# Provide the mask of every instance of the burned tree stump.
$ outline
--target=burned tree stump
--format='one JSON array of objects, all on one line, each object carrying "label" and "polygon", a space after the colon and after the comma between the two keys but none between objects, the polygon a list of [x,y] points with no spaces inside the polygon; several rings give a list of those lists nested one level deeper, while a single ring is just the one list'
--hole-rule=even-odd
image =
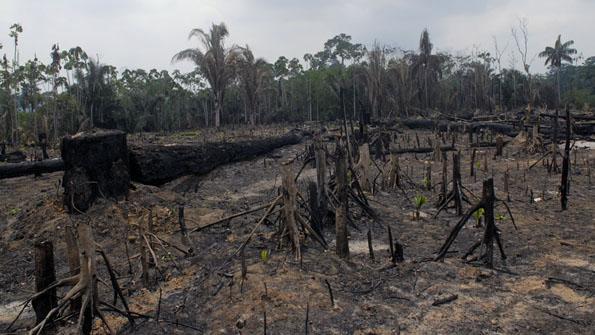
[{"label": "burned tree stump", "polygon": [[317,196],[315,209],[320,220],[320,225],[325,225],[328,209],[326,189],[326,152],[322,141],[319,136],[315,142],[315,160],[317,180],[316,188],[316,196]]},{"label": "burned tree stump", "polygon": [[311,216],[310,220],[312,223],[312,227],[318,234],[322,235],[322,219],[320,211],[318,209],[318,199],[317,184],[311,180],[308,184],[308,205],[311,209],[310,216]]},{"label": "burned tree stump", "polygon": [[[490,268],[493,267],[493,243],[495,238],[500,246],[499,232],[495,224],[494,206],[495,200],[494,183],[492,178],[484,181],[482,199],[483,204],[486,228],[485,229],[482,244],[485,249],[485,259],[486,263]],[[502,259],[507,259],[502,249]]]},{"label": "burned tree stump", "polygon": [[476,148],[473,148],[470,163],[470,176],[473,177],[475,176],[475,166],[476,152]]},{"label": "burned tree stump", "polygon": [[462,215],[462,200],[463,194],[461,184],[460,157],[459,153],[455,153],[453,156],[453,169],[452,173],[453,177],[453,197],[456,211],[457,215]]},{"label": "burned tree stump", "polygon": [[338,144],[335,152],[336,160],[336,168],[335,172],[338,203],[336,210],[335,222],[336,234],[336,252],[338,256],[345,259],[349,258],[348,234],[347,227],[348,214],[347,201],[348,201],[347,196],[347,170],[345,152],[342,147]]},{"label": "burned tree stump", "polygon": [[[35,244],[35,284],[37,292],[41,292],[52,285],[56,280],[53,251],[53,244],[49,241],[42,241]],[[38,323],[43,321],[51,310],[57,306],[56,288],[53,288],[48,290],[37,298],[33,299],[32,303],[36,316],[36,322]]]},{"label": "burned tree stump", "polygon": [[[442,210],[446,209],[448,205],[451,201],[454,202],[454,206],[457,215],[462,215],[463,211],[463,201],[469,202],[468,197],[464,194],[463,189],[460,168],[460,155],[457,151],[457,153],[453,153],[453,160],[452,183],[452,189],[450,192],[438,206],[438,210],[434,216],[435,219]],[[443,175],[445,175],[445,171],[443,169]],[[444,181],[443,184],[447,184]]]},{"label": "burned tree stump", "polygon": [[64,203],[71,212],[85,212],[98,197],[103,197],[119,199],[127,196],[130,183],[128,152],[126,138],[126,134],[120,131],[106,130],[96,130],[96,131],[80,133],[72,136],[63,137],[61,149],[65,170],[63,181],[64,193]]},{"label": "burned tree stump", "polygon": [[[493,267],[493,243],[495,241],[499,249],[502,261],[506,259],[502,242],[500,236],[500,232],[495,223],[495,214],[494,209],[496,201],[500,201],[495,196],[493,179],[489,178],[483,182],[483,191],[481,200],[468,211],[452,230],[445,242],[440,249],[434,260],[443,260],[449,249],[456,238],[467,222],[476,211],[483,209],[485,218],[485,231],[481,240],[473,244],[467,253],[462,257],[465,259],[474,252],[477,248],[481,247],[483,252],[475,259],[484,260],[486,265],[491,268]],[[507,205],[503,202],[511,216],[511,219],[514,226],[514,220]]]},{"label": "burned tree stump", "polygon": [[440,206],[447,198],[447,182],[448,184],[447,176],[448,170],[447,163],[448,165],[447,157],[445,151],[441,154],[443,155],[442,160],[442,178],[440,191],[439,200],[437,206],[440,207]]},{"label": "burned tree stump", "polygon": [[389,164],[389,168],[386,186],[386,188],[391,189],[396,187],[400,187],[400,168],[398,158],[399,157],[395,154],[391,153],[390,155]]},{"label": "burned tree stump", "polygon": [[363,190],[368,192],[372,190],[372,182],[370,176],[370,167],[371,163],[370,152],[368,144],[365,143],[359,147],[359,160],[356,166],[356,170],[358,170],[360,177],[361,186]]},{"label": "burned tree stump", "polygon": [[429,162],[426,166],[426,173],[424,181],[425,186],[426,190],[431,191],[432,189],[432,164],[430,163]]},{"label": "burned tree stump", "polygon": [[292,174],[290,162],[281,163],[282,185],[283,213],[285,228],[289,235],[295,254],[295,260],[301,260],[301,241],[300,234],[296,220],[296,210],[297,188]]},{"label": "burned tree stump", "polygon": [[504,143],[503,137],[500,135],[499,134],[496,138],[496,152],[494,157],[501,156],[503,155],[503,151]]},{"label": "burned tree stump", "polygon": [[509,181],[510,177],[508,169],[504,172],[504,192],[506,195],[507,201],[509,201],[510,203],[511,199],[509,189]]}]

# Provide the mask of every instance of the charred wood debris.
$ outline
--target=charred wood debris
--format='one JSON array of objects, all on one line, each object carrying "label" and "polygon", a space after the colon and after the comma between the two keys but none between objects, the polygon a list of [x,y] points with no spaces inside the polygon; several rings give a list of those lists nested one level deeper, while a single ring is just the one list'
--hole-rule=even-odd
[{"label": "charred wood debris", "polygon": [[[265,211],[227,261],[241,261],[243,281],[246,275],[244,251],[265,222],[273,223],[277,231],[274,235],[280,248],[286,248],[300,263],[309,239],[323,250],[332,250],[341,259],[350,260],[349,230],[366,231],[370,258],[375,259],[370,223],[385,228],[390,249],[390,268],[405,260],[403,246],[390,227],[399,222],[387,222],[371,204],[376,193],[396,191],[411,202],[410,194],[424,189],[439,193],[434,217],[451,207],[460,219],[434,256],[415,261],[442,261],[461,230],[479,210],[483,215],[483,238],[471,245],[463,257],[466,262],[477,262],[490,268],[494,267],[494,243],[498,249],[502,262],[506,260],[503,238],[495,216],[495,207],[504,205],[514,226],[514,219],[508,205],[508,170],[504,175],[504,199],[496,198],[493,176],[484,180],[482,196],[478,197],[463,185],[461,174],[461,148],[467,148],[471,159],[471,176],[475,176],[477,148],[496,147],[494,160],[506,145],[515,144],[514,153],[539,154],[541,158],[529,170],[542,160],[550,173],[560,172],[556,160],[562,155],[561,202],[562,210],[568,207],[568,197],[571,142],[593,132],[593,118],[580,115],[572,116],[567,107],[563,116],[556,113],[542,113],[528,120],[499,115],[468,120],[442,118],[438,120],[414,119],[377,123],[371,126],[362,125],[356,130],[345,121],[333,129],[318,128],[313,131],[294,132],[281,138],[230,145],[213,144],[209,147],[180,146],[169,152],[165,147],[127,147],[125,134],[117,132],[101,132],[66,138],[62,145],[62,159],[0,165],[0,178],[5,178],[64,170],[65,206],[71,211],[72,223],[67,229],[66,241],[70,271],[67,278],[56,279],[52,241],[41,241],[35,244],[36,291],[22,306],[32,303],[36,316],[36,324],[29,334],[40,334],[49,326],[70,318],[76,319],[79,333],[89,334],[95,317],[101,320],[109,333],[114,333],[105,319],[106,312],[126,317],[132,327],[137,319],[150,319],[166,322],[159,314],[159,305],[154,315],[132,312],[107,254],[93,238],[93,218],[85,212],[97,197],[115,198],[126,197],[131,180],[157,184],[190,173],[199,174],[207,172],[222,164],[254,157],[285,145],[294,144],[309,136],[305,150],[292,159],[285,159],[279,166],[282,183],[273,199],[255,207],[191,229],[186,226],[183,206],[178,207],[179,238],[158,236],[154,230],[152,208],[142,209],[128,215],[129,226],[138,231],[138,259],[133,260],[126,248],[130,275],[137,277],[144,287],[155,290],[155,270],[160,273],[163,259],[157,256],[159,251],[184,257],[194,254],[192,235],[242,216]],[[398,160],[402,155],[422,155],[429,161],[427,177],[421,185]],[[298,185],[300,175],[309,166],[316,170],[316,180],[307,182],[304,188]],[[563,154],[558,153],[559,120],[565,121],[565,148]],[[110,301],[98,296],[98,281],[110,286],[113,296]],[[434,133],[423,144],[417,132],[402,133],[404,128],[430,130]],[[441,180],[432,184],[432,161],[441,165]],[[168,166],[180,158],[184,162],[173,171],[153,167]],[[108,274],[107,281],[98,277],[98,266],[103,266]],[[60,287],[71,287],[60,299],[55,291]],[[456,300],[456,295],[434,302],[438,305]],[[333,234],[323,233],[334,228],[334,242],[327,239]],[[333,297],[331,284],[326,280],[331,301]],[[100,155],[89,161],[88,152]],[[484,155],[484,168],[487,169],[487,155]],[[209,167],[201,166],[209,159]],[[175,256],[169,260],[176,265]],[[139,267],[131,265],[138,260]]]}]

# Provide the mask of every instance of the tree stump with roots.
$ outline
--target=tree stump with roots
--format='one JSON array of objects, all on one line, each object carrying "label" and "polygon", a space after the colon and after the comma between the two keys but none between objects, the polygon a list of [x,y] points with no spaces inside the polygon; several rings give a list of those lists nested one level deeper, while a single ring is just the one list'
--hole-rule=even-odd
[{"label": "tree stump with roots", "polygon": [[506,208],[514,227],[516,228],[512,214],[507,204],[503,201],[496,198],[494,190],[494,182],[492,178],[484,180],[482,197],[477,204],[470,208],[467,212],[451,231],[448,237],[438,252],[434,260],[441,260],[445,258],[449,249],[467,222],[476,211],[483,209],[483,214],[485,221],[485,228],[483,238],[472,245],[463,258],[464,259],[473,254],[477,248],[482,248],[481,254],[473,260],[483,260],[488,267],[493,268],[494,240],[500,252],[501,259],[504,261],[506,258],[500,232],[495,222],[495,213],[494,209],[497,202],[502,203]]}]

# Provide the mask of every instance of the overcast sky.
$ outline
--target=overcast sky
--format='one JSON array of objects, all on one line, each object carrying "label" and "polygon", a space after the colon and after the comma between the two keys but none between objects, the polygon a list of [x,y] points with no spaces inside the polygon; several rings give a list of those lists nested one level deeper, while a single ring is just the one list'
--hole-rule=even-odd
[{"label": "overcast sky", "polygon": [[[22,24],[24,31],[20,41],[21,59],[30,59],[34,54],[47,63],[52,44],[58,42],[63,49],[79,45],[90,55],[97,55],[101,61],[122,68],[190,69],[188,65],[170,63],[172,55],[182,49],[196,45],[197,41],[187,41],[187,35],[191,28],[208,28],[212,22],[226,22],[230,32],[230,42],[250,46],[257,55],[273,62],[280,55],[302,58],[303,54],[318,52],[329,37],[343,32],[352,36],[354,41],[370,45],[374,40],[404,49],[416,49],[422,28],[428,28],[436,50],[468,53],[477,48],[493,51],[493,35],[502,47],[509,45],[502,65],[510,65],[510,52],[517,50],[509,32],[521,17],[527,19],[529,30],[529,49],[532,56],[554,41],[558,34],[562,34],[563,40],[574,39],[577,50],[585,57],[595,55],[595,40],[592,35],[595,31],[595,0],[330,0],[321,1],[309,0],[37,0],[0,0],[0,41],[4,46],[3,52],[11,54],[13,49],[8,34],[9,26],[16,22]],[[544,71],[543,60],[535,58],[531,67],[536,71]]]}]

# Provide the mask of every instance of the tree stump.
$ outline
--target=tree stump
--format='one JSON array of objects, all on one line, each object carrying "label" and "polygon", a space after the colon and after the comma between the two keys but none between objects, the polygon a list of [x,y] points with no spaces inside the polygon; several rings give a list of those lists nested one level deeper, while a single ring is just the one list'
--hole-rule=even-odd
[{"label": "tree stump", "polygon": [[295,260],[301,260],[301,242],[300,233],[296,221],[296,209],[297,189],[291,168],[290,162],[281,163],[282,185],[283,205],[283,212],[285,228],[289,234],[295,254]]},{"label": "tree stump", "polygon": [[89,132],[79,133],[73,136],[63,137],[61,149],[65,170],[62,186],[64,187],[64,203],[71,212],[85,212],[99,196],[103,197],[119,199],[127,196],[130,182],[128,151],[125,132],[110,130],[95,130]]},{"label": "tree stump", "polygon": [[496,150],[495,157],[498,156],[502,156],[503,154],[504,141],[502,136],[500,135],[499,134],[496,138]]},{"label": "tree stump", "polygon": [[[35,284],[37,292],[41,292],[55,282],[56,278],[54,265],[53,244],[49,241],[42,241],[35,244]],[[33,307],[35,311],[37,323],[43,321],[51,310],[57,306],[56,288],[53,288],[32,301]]]},{"label": "tree stump", "polygon": [[359,160],[356,166],[356,168],[360,174],[360,178],[361,186],[364,191],[370,192],[372,189],[372,182],[370,176],[370,169],[371,161],[369,147],[367,143],[365,143],[359,147]]},{"label": "tree stump", "polygon": [[476,148],[473,148],[473,149],[470,162],[470,176],[473,177],[475,176],[475,166],[476,152]]}]

